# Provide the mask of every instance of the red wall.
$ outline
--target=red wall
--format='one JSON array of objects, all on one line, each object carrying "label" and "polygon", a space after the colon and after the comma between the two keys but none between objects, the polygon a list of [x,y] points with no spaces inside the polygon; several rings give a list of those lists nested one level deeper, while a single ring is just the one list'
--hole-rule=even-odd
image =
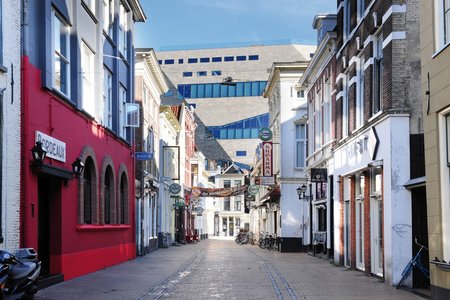
[{"label": "red wall", "polygon": [[[63,163],[46,157],[45,163],[66,169],[71,171],[71,163],[80,156],[84,147],[88,145],[94,149],[96,158],[97,174],[100,176],[102,161],[105,156],[110,156],[114,164],[114,173],[117,178],[120,164],[124,164],[127,168],[129,197],[128,216],[129,224],[125,225],[93,226],[78,226],[78,179],[71,180],[67,185],[61,184],[61,204],[53,208],[61,215],[59,222],[61,228],[52,228],[51,239],[56,248],[51,256],[52,272],[64,273],[65,280],[131,259],[135,257],[134,208],[134,165],[132,157],[132,147],[120,140],[77,110],[67,102],[61,100],[51,92],[41,87],[41,75],[39,70],[29,63],[28,57],[22,57],[22,152],[22,166],[21,247],[34,247],[39,253],[38,244],[38,176],[32,172],[31,165],[32,158],[30,149],[35,145],[35,131],[37,130],[66,143],[66,162]],[[96,180],[100,184],[100,178]],[[34,217],[32,213],[34,206]],[[116,187],[118,182],[116,177]]]}]

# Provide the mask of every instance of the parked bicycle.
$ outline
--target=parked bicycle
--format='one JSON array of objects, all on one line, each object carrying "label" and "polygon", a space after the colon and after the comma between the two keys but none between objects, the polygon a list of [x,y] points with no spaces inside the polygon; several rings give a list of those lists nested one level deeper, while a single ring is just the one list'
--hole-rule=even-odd
[{"label": "parked bicycle", "polygon": [[267,246],[266,249],[269,250],[278,250],[279,241],[279,237],[278,237],[274,234],[268,236]]},{"label": "parked bicycle", "polygon": [[421,253],[423,249],[428,250],[425,246],[420,244],[417,242],[417,238],[415,238],[415,242],[420,248],[418,252],[416,254],[408,263],[402,273],[402,277],[396,287],[398,289],[401,285],[408,277],[411,273],[414,267],[415,267],[427,278],[425,279],[429,279],[430,275],[429,270],[422,265],[421,258]]},{"label": "parked bicycle", "polygon": [[248,232],[239,232],[235,239],[235,242],[238,244],[247,244],[249,241],[250,240]]},{"label": "parked bicycle", "polygon": [[258,244],[260,248],[265,249],[267,247],[268,243],[268,236],[269,236],[267,232],[261,232],[260,235],[259,239],[257,244]]}]

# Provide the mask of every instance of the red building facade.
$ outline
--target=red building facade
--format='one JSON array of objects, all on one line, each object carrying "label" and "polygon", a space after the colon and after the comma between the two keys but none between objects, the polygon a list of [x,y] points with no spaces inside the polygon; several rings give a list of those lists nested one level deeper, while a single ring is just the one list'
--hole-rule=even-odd
[{"label": "red building facade", "polygon": [[[26,21],[33,25],[24,29],[22,68],[22,103],[21,228],[21,246],[35,248],[42,263],[42,275],[57,275],[66,280],[135,258],[133,129],[129,120],[133,102],[133,50],[130,46],[132,39],[133,20],[144,21],[145,17],[138,1],[127,1],[103,3],[106,7],[101,7],[101,3],[90,6],[81,1],[42,1],[46,4],[29,3],[29,14]],[[47,155],[41,163],[35,159],[30,150],[41,143]],[[75,175],[71,166],[78,160],[85,166],[79,177]],[[103,30],[98,30],[98,24],[104,24]],[[88,35],[89,30],[94,31],[98,35]],[[103,70],[97,71],[99,66],[103,66]]]}]

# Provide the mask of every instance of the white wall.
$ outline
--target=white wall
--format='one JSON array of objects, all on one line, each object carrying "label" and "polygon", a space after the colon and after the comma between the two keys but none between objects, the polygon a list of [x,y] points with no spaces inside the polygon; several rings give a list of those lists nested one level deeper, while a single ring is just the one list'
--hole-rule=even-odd
[{"label": "white wall", "polygon": [[[0,89],[6,88],[3,94],[3,132],[1,132],[3,144],[2,154],[2,179],[2,190],[0,196],[2,200],[2,214],[1,218],[4,242],[0,244],[0,248],[12,251],[19,247],[20,239],[20,166],[21,162],[20,157],[21,134],[20,127],[21,84],[20,67],[20,3],[15,1],[2,1],[3,9],[2,13],[3,45],[3,66],[7,68],[7,73],[0,72]],[[11,77],[14,73],[14,85],[11,87]]]}]

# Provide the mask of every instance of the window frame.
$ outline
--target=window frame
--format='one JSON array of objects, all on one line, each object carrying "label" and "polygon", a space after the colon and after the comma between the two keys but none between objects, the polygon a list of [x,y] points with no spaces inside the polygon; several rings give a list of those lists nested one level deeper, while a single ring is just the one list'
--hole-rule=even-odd
[{"label": "window frame", "polygon": [[[56,9],[52,7],[51,30],[52,34],[51,35],[52,67],[52,88],[56,90],[64,95],[68,97],[70,96],[71,83],[70,70],[71,66],[70,61],[70,27],[68,23],[56,10]],[[56,56],[60,59],[61,63],[60,68],[59,85],[55,82],[57,82],[56,69],[57,61]],[[60,49],[56,49],[56,37],[56,21],[57,19],[60,28],[58,36],[59,43],[60,45]],[[62,63],[65,65],[64,76],[67,80],[60,79],[63,78],[61,70]],[[63,31],[67,32],[62,36],[61,35]],[[65,89],[61,87],[65,84]],[[62,27],[65,30],[61,30]],[[63,42],[64,46],[61,45]]]},{"label": "window frame", "polygon": [[[295,124],[295,156],[294,160],[296,169],[301,169],[306,167],[307,149],[307,124],[303,122],[299,122],[301,123]],[[301,147],[303,150],[303,154],[301,158],[302,161],[300,161],[299,157],[301,153]],[[300,136],[297,134],[299,129],[301,131]],[[303,132],[303,137],[301,133],[301,132]]]},{"label": "window frame", "polygon": [[364,106],[365,100],[364,98],[365,94],[364,90],[365,88],[364,79],[365,81],[364,67],[365,61],[363,57],[359,57],[357,68],[357,84],[356,111],[356,130],[364,125]]},{"label": "window frame", "polygon": [[373,96],[372,111],[372,115],[377,114],[382,111],[383,85],[383,71],[384,73],[383,65],[384,61],[383,56],[383,37],[382,32],[375,37],[373,48],[374,52],[373,77]]},{"label": "window frame", "polygon": [[105,66],[104,67],[104,77],[103,81],[104,85],[103,90],[103,125],[108,128],[112,130],[113,122],[113,84],[112,86],[113,79],[113,75],[111,71]]},{"label": "window frame", "polygon": [[93,116],[95,116],[95,79],[95,75],[94,71],[95,65],[95,53],[85,41],[82,41],[81,46],[81,82],[82,98],[81,105],[84,111],[88,113]]},{"label": "window frame", "polygon": [[130,26],[128,18],[129,18],[129,12],[123,3],[120,0],[119,7],[119,24],[118,28],[119,36],[119,46],[118,44],[119,51],[126,60],[128,59],[128,34],[129,26]]}]

